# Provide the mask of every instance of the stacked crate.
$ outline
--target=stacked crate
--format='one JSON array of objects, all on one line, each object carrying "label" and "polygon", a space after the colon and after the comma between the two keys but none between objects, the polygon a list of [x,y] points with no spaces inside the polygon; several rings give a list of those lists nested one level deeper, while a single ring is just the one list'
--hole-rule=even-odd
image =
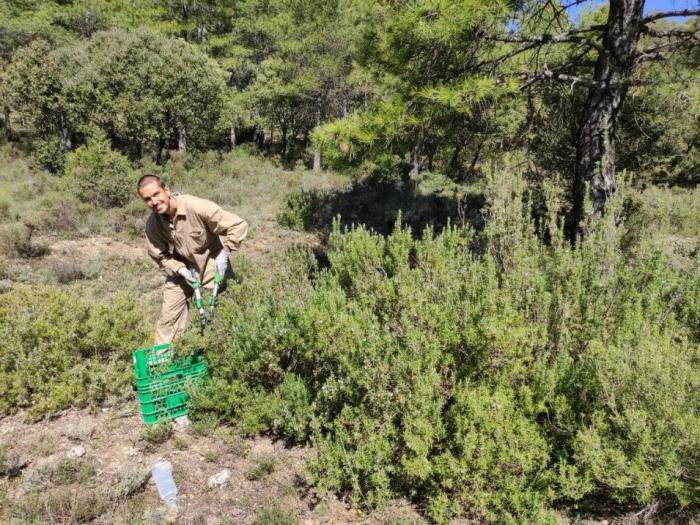
[{"label": "stacked crate", "polygon": [[138,396],[144,421],[147,425],[163,420],[176,418],[188,413],[188,392],[191,388],[201,386],[208,378],[206,364],[202,356],[196,354],[183,359],[174,359],[174,352],[170,343],[139,349],[133,352],[134,369]]}]

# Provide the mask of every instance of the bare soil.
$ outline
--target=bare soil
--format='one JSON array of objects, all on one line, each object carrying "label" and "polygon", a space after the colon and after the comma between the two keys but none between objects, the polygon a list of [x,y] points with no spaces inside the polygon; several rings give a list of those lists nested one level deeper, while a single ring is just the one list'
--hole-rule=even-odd
[{"label": "bare soil", "polygon": [[[162,444],[153,444],[144,439],[144,427],[138,409],[136,399],[128,405],[117,408],[105,408],[98,412],[70,409],[48,420],[29,424],[22,413],[0,419],[0,442],[7,444],[21,458],[24,465],[20,474],[12,478],[0,478],[0,521],[11,523],[41,522],[54,523],[70,523],[85,512],[77,508],[55,509],[48,503],[31,518],[21,504],[38,491],[49,501],[52,493],[67,491],[73,495],[73,505],[80,505],[80,494],[90,491],[98,493],[105,510],[94,519],[94,523],[115,523],[252,524],[256,523],[345,524],[379,524],[395,518],[400,523],[424,523],[416,511],[408,503],[399,503],[369,514],[331,495],[318,495],[307,483],[304,467],[308,449],[286,446],[267,437],[243,439],[226,427],[202,430],[195,425],[185,429],[175,424],[172,436]],[[147,473],[151,465],[159,459],[168,460],[172,465],[178,492],[178,513],[172,515],[160,499],[154,482],[150,478],[143,486],[135,485],[133,494],[118,498],[110,497],[131,472]],[[91,475],[73,483],[64,479],[37,486],[38,473],[70,461],[91,466]],[[208,488],[209,478],[225,469],[230,470],[230,480],[222,487]],[[79,458],[73,457],[77,447],[85,451]]]}]

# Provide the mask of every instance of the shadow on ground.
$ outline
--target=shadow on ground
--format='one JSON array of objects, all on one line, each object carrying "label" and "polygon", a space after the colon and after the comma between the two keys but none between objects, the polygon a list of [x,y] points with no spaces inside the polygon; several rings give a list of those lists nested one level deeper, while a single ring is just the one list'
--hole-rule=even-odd
[{"label": "shadow on ground", "polygon": [[409,227],[419,237],[427,226],[438,232],[449,223],[457,226],[470,225],[478,231],[483,227],[483,210],[486,201],[483,193],[462,189],[448,188],[427,189],[411,182],[395,183],[368,180],[354,184],[349,188],[333,192],[305,191],[292,195],[287,202],[286,210],[280,214],[280,222],[287,226],[308,231],[320,231],[325,237],[331,230],[334,219],[339,218],[341,227],[348,228],[362,225],[381,234],[391,234],[400,213],[402,224]]}]

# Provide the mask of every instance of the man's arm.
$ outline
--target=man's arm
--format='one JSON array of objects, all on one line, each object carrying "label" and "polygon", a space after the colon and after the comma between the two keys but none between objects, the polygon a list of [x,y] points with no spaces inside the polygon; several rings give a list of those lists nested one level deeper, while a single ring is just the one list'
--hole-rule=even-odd
[{"label": "man's arm", "polygon": [[146,239],[148,255],[158,264],[159,268],[163,269],[168,276],[174,276],[178,274],[180,270],[187,268],[183,262],[176,260],[170,250],[170,244],[160,235],[150,217],[146,224]]},{"label": "man's arm", "polygon": [[200,199],[201,209],[198,210],[210,230],[214,233],[218,235],[225,250],[229,252],[238,250],[248,231],[248,223],[236,214],[226,211],[213,202]]}]

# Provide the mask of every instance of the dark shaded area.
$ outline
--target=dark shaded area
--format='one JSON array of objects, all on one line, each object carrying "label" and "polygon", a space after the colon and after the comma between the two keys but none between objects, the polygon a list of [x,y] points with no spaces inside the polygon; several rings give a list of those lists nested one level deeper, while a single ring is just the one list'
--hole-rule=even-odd
[{"label": "dark shaded area", "polygon": [[347,189],[335,192],[303,191],[291,195],[287,200],[285,209],[278,217],[279,222],[287,227],[309,231],[319,231],[326,235],[330,233],[334,219],[339,217],[342,228],[352,228],[360,225],[384,235],[391,233],[400,214],[402,224],[411,228],[414,235],[420,236],[426,227],[432,227],[435,232],[441,231],[448,223],[461,226],[470,225],[478,231],[483,228],[483,209],[486,202],[484,194],[474,192],[461,195],[442,193],[419,193],[411,182],[393,183],[368,180],[358,183]]}]

